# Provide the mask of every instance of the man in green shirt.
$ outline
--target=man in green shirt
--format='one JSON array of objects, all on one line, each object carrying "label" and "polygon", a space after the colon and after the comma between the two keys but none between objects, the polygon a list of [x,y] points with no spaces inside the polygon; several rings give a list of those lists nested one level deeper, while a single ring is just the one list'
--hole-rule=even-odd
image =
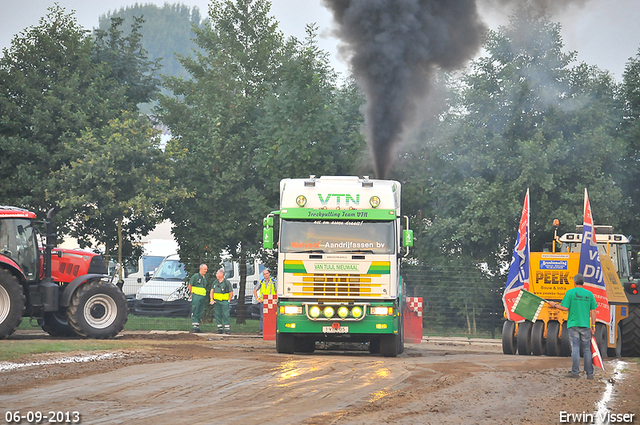
[{"label": "man in green shirt", "polygon": [[224,325],[224,333],[230,334],[229,309],[229,301],[233,295],[233,291],[231,283],[224,277],[224,271],[221,269],[216,272],[216,279],[213,281],[210,293],[210,304],[214,306],[214,314],[217,324],[217,334],[223,334],[223,323]]},{"label": "man in green shirt", "polygon": [[206,264],[201,264],[199,268],[199,273],[192,276],[188,284],[188,288],[192,298],[192,333],[201,333],[199,326],[206,305],[207,293],[207,289],[209,285],[207,281],[206,275],[208,268]]},{"label": "man in green shirt", "polygon": [[591,336],[595,334],[596,312],[597,305],[593,294],[588,290],[583,288],[584,278],[582,274],[579,273],[574,276],[574,281],[575,287],[567,291],[560,305],[552,301],[548,304],[553,308],[557,308],[564,311],[568,311],[567,327],[571,343],[572,353],[572,369],[569,376],[573,378],[579,378],[580,360],[580,348],[582,348],[584,360],[584,369],[587,375],[587,379],[593,379],[593,374],[594,370],[592,362],[591,342]]}]

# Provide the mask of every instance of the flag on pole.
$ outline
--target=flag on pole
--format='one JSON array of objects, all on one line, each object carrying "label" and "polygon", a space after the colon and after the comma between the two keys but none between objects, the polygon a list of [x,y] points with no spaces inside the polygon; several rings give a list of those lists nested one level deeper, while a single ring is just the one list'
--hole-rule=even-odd
[{"label": "flag on pole", "polygon": [[503,296],[503,302],[506,313],[507,319],[517,322],[521,322],[525,320],[523,317],[513,312],[515,301],[522,289],[529,290],[529,219],[530,215],[529,206],[529,189],[527,189],[520,220],[516,242],[508,275]]},{"label": "flag on pole", "polygon": [[592,336],[591,341],[592,361],[594,366],[598,367],[604,370],[604,366],[602,357],[598,348],[598,346],[596,340],[594,336]]},{"label": "flag on pole", "polygon": [[529,321],[535,322],[543,306],[546,301],[534,294],[523,289],[520,290],[512,308],[512,312]]},{"label": "flag on pole", "polygon": [[579,266],[579,271],[584,277],[584,288],[592,292],[597,303],[596,316],[597,321],[608,324],[610,320],[610,313],[603,271],[601,264],[596,240],[594,223],[587,191],[585,187],[584,204],[584,213],[583,228]]}]

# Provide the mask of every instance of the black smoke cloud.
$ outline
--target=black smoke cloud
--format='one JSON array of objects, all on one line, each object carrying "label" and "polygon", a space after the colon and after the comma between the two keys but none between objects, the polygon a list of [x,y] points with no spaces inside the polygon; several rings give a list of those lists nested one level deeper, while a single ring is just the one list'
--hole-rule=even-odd
[{"label": "black smoke cloud", "polygon": [[[395,147],[407,137],[419,121],[418,108],[428,94],[431,77],[437,69],[453,70],[462,66],[474,56],[482,43],[486,28],[478,13],[477,0],[323,0],[325,6],[332,11],[337,26],[336,33],[343,42],[341,50],[349,59],[353,74],[366,96],[365,114],[366,138],[372,152],[377,178],[385,178],[393,162]],[[514,5],[527,3],[530,7],[544,8],[552,4],[554,8],[571,1],[549,0],[486,0],[490,5],[507,8]],[[583,3],[588,0],[573,0],[574,3]]]}]

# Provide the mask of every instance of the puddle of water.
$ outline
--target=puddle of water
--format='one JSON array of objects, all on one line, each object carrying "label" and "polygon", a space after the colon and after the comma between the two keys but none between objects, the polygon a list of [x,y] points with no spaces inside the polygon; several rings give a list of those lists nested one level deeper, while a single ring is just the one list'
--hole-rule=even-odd
[{"label": "puddle of water", "polygon": [[104,353],[106,354],[101,354],[82,356],[63,357],[63,358],[24,363],[0,362],[0,373],[16,370],[29,367],[51,365],[58,364],[81,363],[124,357],[124,354],[120,353]]},{"label": "puddle of water", "polygon": [[608,425],[609,423],[608,414],[611,413],[607,406],[612,397],[614,384],[610,381],[620,382],[624,379],[624,375],[620,372],[627,366],[626,362],[619,360],[615,360],[615,365],[611,380],[607,380],[606,387],[601,399],[596,404],[596,412],[594,413],[595,425]]}]

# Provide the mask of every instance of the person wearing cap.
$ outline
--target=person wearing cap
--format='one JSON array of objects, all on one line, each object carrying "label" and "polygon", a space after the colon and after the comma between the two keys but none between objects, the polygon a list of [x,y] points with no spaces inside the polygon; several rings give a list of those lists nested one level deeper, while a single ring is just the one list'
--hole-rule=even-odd
[{"label": "person wearing cap", "polygon": [[230,334],[229,305],[229,301],[233,295],[233,291],[231,283],[225,278],[224,271],[221,269],[217,271],[216,276],[212,284],[210,292],[210,304],[214,306],[214,315],[217,325],[217,333],[222,335],[224,325],[224,333]]},{"label": "person wearing cap", "polygon": [[209,285],[206,275],[208,268],[206,264],[201,264],[199,267],[199,273],[193,275],[190,280],[188,285],[189,293],[191,294],[192,324],[192,328],[191,332],[196,333],[200,333],[201,331],[199,327],[202,316],[206,306],[207,292],[207,288]]},{"label": "person wearing cap", "polygon": [[574,287],[566,292],[562,301],[559,305],[553,301],[549,302],[550,307],[565,311],[568,311],[567,327],[571,344],[572,369],[568,376],[572,378],[579,378],[580,362],[580,348],[582,348],[584,360],[584,369],[587,375],[587,379],[593,379],[594,367],[593,369],[591,346],[591,336],[595,334],[596,312],[597,305],[593,294],[588,290],[583,288],[584,278],[582,274],[579,273],[574,276]]}]

